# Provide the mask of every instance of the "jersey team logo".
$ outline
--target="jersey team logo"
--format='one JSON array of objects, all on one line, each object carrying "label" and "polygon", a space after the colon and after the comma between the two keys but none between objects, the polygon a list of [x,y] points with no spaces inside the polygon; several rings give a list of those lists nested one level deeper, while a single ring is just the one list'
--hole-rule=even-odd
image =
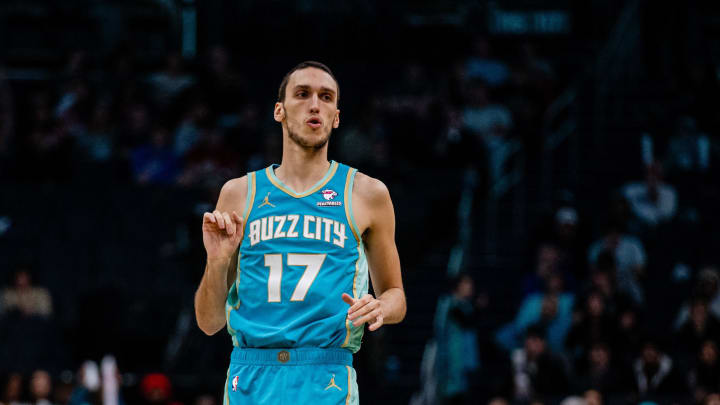
[{"label": "jersey team logo", "polygon": [[235,392],[237,391],[238,382],[239,380],[239,376],[235,376],[232,380],[232,391]]},{"label": "jersey team logo", "polygon": [[317,206],[341,206],[343,202],[337,201],[332,201],[338,194],[338,193],[331,189],[326,189],[321,191],[323,198],[327,201],[323,201],[317,202]]}]

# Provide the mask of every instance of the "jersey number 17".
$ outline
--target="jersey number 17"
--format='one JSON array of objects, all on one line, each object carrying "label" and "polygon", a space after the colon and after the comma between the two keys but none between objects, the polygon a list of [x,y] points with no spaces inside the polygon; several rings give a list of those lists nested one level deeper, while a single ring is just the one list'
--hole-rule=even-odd
[{"label": "jersey number 17", "polygon": [[[327,254],[301,254],[289,253],[287,256],[287,266],[305,266],[304,272],[297,284],[289,301],[303,301],[320,270]],[[283,270],[283,254],[265,254],[264,258],[265,262],[265,266],[269,268],[268,287],[268,302],[281,302],[281,285]]]}]

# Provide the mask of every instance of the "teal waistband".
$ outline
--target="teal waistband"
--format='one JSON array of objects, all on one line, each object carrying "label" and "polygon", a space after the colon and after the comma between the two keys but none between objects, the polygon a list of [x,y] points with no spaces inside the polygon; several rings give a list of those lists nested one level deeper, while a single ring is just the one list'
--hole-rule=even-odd
[{"label": "teal waistband", "polygon": [[352,355],[349,350],[340,348],[286,348],[259,349],[255,348],[241,348],[235,347],[231,353],[231,364],[272,365],[300,365],[323,364],[336,364],[352,366]]}]

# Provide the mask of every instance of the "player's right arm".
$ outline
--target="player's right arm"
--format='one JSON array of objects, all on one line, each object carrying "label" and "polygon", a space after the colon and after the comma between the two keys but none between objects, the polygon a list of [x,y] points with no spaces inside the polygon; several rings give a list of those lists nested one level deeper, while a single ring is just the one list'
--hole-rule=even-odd
[{"label": "player's right arm", "polygon": [[204,213],[202,227],[204,245],[207,255],[207,260],[203,276],[195,296],[195,312],[198,325],[202,331],[208,335],[214,335],[226,325],[225,304],[230,286],[235,278],[238,256],[238,248],[243,236],[243,219],[247,189],[247,176],[244,177],[228,181],[221,190],[216,208],[212,213],[208,212]]}]

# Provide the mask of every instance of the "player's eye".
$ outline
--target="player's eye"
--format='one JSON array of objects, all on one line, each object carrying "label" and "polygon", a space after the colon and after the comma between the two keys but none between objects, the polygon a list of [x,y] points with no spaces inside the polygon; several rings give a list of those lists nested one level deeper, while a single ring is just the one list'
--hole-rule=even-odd
[{"label": "player's eye", "polygon": [[333,99],[332,95],[328,93],[324,93],[322,96],[325,101],[332,101]]},{"label": "player's eye", "polygon": [[299,91],[295,94],[299,97],[306,97],[308,93],[306,92],[308,91]]}]

